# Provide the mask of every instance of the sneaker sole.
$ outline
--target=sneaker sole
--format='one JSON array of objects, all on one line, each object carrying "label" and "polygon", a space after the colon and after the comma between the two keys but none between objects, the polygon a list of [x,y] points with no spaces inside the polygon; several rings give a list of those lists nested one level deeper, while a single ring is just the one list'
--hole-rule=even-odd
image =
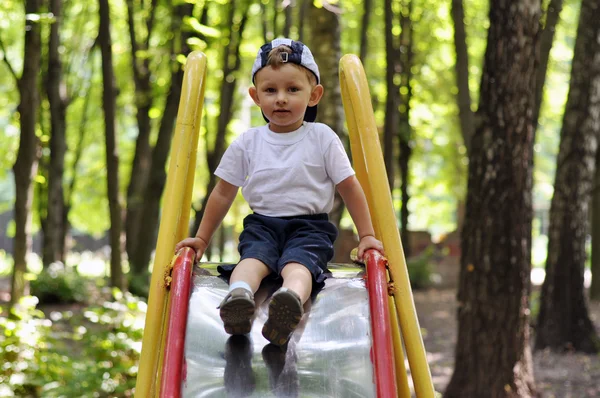
[{"label": "sneaker sole", "polygon": [[291,293],[281,293],[274,296],[269,305],[269,317],[262,330],[263,336],[273,344],[281,346],[287,343],[293,332],[299,323],[303,314],[302,307]]},{"label": "sneaker sole", "polygon": [[252,325],[252,320],[255,310],[254,303],[244,298],[232,298],[220,308],[220,316],[224,324],[224,328],[227,333],[233,335],[244,335],[250,333]]}]

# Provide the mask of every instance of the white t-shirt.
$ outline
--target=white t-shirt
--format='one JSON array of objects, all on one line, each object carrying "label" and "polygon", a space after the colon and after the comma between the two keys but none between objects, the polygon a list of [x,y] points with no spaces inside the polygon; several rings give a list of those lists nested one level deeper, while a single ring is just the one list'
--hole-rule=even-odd
[{"label": "white t-shirt", "polygon": [[220,178],[236,186],[242,187],[242,194],[253,211],[262,215],[278,217],[325,213],[329,213],[332,209],[336,184],[355,174],[339,137],[326,124],[305,122],[298,130],[288,133],[276,133],[271,131],[267,125],[247,130],[234,140],[225,152],[215,173]]}]

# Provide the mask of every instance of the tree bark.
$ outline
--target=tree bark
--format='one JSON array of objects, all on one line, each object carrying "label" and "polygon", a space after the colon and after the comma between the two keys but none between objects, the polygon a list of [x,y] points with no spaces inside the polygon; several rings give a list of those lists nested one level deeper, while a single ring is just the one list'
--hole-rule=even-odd
[{"label": "tree bark", "polygon": [[590,298],[593,300],[600,300],[600,150],[597,150],[596,156],[595,175],[592,193],[592,229],[591,234],[592,238],[591,251],[591,267],[592,279],[590,289]]},{"label": "tree bark", "polygon": [[394,191],[395,180],[394,153],[395,143],[399,134],[400,116],[399,112],[400,98],[400,84],[396,82],[396,76],[399,80],[401,72],[402,72],[400,46],[396,37],[394,37],[393,30],[394,13],[392,7],[392,0],[384,0],[386,64],[386,83],[387,93],[385,109],[384,131],[383,136],[383,152],[390,191]]},{"label": "tree bark", "polygon": [[[146,24],[145,40],[139,42],[135,27],[135,13],[133,0],[127,0],[127,10],[129,34],[131,45],[131,51],[133,75],[135,85],[136,113],[138,132],[127,195],[127,203],[125,220],[126,250],[130,259],[135,258],[135,253],[140,235],[141,218],[151,161],[152,153],[150,138],[152,126],[149,112],[153,105],[153,98],[150,65],[150,59],[147,51],[150,46],[149,42],[153,31],[156,0],[152,1],[148,15],[145,20]],[[132,266],[137,269],[140,265],[136,264]]]},{"label": "tree bark", "polygon": [[469,84],[469,62],[467,40],[464,19],[464,15],[463,0],[452,0],[452,8],[451,12],[454,26],[454,42],[456,54],[455,72],[456,74],[456,83],[458,91],[457,96],[457,100],[461,130],[463,141],[468,153],[470,152],[471,140],[474,134],[475,128],[475,122],[474,113],[471,109],[471,98]]},{"label": "tree bark", "polygon": [[412,156],[412,129],[410,123],[410,104],[412,96],[412,87],[411,82],[412,78],[413,52],[413,29],[412,20],[413,0],[407,0],[407,3],[400,15],[400,19],[401,33],[400,37],[401,75],[402,89],[407,93],[399,96],[401,101],[399,120],[399,150],[398,163],[401,180],[400,189],[401,193],[400,222],[401,235],[403,242],[407,242],[404,246],[404,251],[407,258],[412,256],[409,233],[409,219],[410,213],[408,205],[410,198],[409,190],[410,180],[409,164]]},{"label": "tree bark", "polygon": [[11,282],[11,294],[10,307],[16,304],[25,292],[25,275],[27,268],[26,255],[30,251],[31,243],[30,227],[33,190],[32,180],[36,174],[40,152],[39,142],[36,133],[39,103],[38,77],[41,67],[41,39],[39,22],[29,17],[40,13],[41,0],[25,0],[25,14],[24,63],[22,75],[18,82],[20,101],[18,108],[21,126],[20,143],[16,160],[13,169],[15,181],[15,203],[14,210],[15,232],[13,251],[14,267]]},{"label": "tree bark", "polygon": [[283,37],[287,37],[286,38],[290,36],[290,32],[292,25],[292,1],[290,0],[283,0],[282,3],[282,7],[284,12],[284,16]]},{"label": "tree bark", "polygon": [[[214,173],[223,154],[225,149],[225,143],[227,128],[232,116],[234,96],[237,84],[237,80],[235,73],[241,67],[240,48],[243,33],[248,19],[248,6],[246,5],[241,19],[236,29],[228,28],[229,34],[228,45],[223,48],[222,60],[223,70],[223,78],[220,90],[220,111],[217,123],[216,133],[214,137],[214,144],[212,149],[208,149],[209,137],[207,133],[207,146],[206,156],[209,174],[209,179],[205,190],[206,194],[202,202],[200,209],[196,211],[194,222],[192,228],[191,235],[195,234],[199,226],[204,213],[209,194],[216,185],[216,178]],[[236,5],[235,1],[231,1],[226,27],[233,27],[235,18]]]},{"label": "tree bark", "polygon": [[542,288],[540,311],[536,329],[535,347],[539,349],[547,347],[558,350],[569,349],[592,353],[598,352],[600,342],[589,317],[584,292],[584,269],[586,258],[585,242],[589,229],[589,210],[600,129],[600,20],[598,16],[600,5],[594,0],[583,0],[581,8],[572,66],[569,92],[563,120],[553,196],[550,211],[548,254],[546,265],[546,276]]},{"label": "tree bark", "polygon": [[373,6],[373,0],[364,0],[363,5],[363,11],[361,28],[360,35],[360,39],[359,56],[363,64],[367,63],[366,62],[368,51],[368,32],[369,24]]},{"label": "tree bark", "polygon": [[[166,164],[170,150],[173,131],[176,120],[179,102],[182,90],[183,74],[183,69],[177,61],[176,68],[172,73],[171,88],[166,100],[157,140],[152,152],[152,160],[147,187],[144,195],[145,199],[140,220],[139,235],[136,249],[131,260],[133,274],[141,275],[147,272],[152,252],[156,244],[160,202],[166,182]],[[193,5],[186,4],[175,7],[175,15],[172,29],[180,38],[181,48],[177,48],[173,41],[171,58],[175,59],[177,54],[188,55],[189,49],[186,43],[190,36],[189,32],[182,32],[181,29],[183,17],[192,13]]]},{"label": "tree bark", "polygon": [[[317,9],[311,1],[307,6],[306,14],[307,28],[304,33],[305,42],[312,52],[320,70],[321,83],[324,87],[324,94],[318,106],[317,121],[326,124],[339,135],[344,145],[348,148],[348,136],[344,129],[344,113],[339,82],[339,61],[341,57],[341,34],[339,9],[329,5]],[[336,193],[333,210],[329,214],[331,222],[338,227],[344,210],[344,203]]]},{"label": "tree bark", "polygon": [[522,0],[504,1],[492,2],[490,8],[490,24],[482,78],[478,117],[482,121],[475,130],[470,157],[466,217],[462,233],[461,266],[458,299],[458,330],[454,371],[444,397],[476,398],[485,397],[531,397],[536,395],[529,338],[529,309],[532,214],[532,164],[534,137],[534,128],[530,110],[535,103],[535,56],[540,14],[540,1]]},{"label": "tree bark", "polygon": [[48,72],[46,85],[50,111],[51,124],[49,169],[48,174],[48,192],[46,225],[44,229],[43,250],[43,263],[45,267],[56,261],[65,262],[64,219],[65,205],[63,185],[64,166],[65,156],[67,150],[66,137],[66,116],[67,100],[66,85],[63,78],[61,55],[59,51],[60,41],[60,33],[62,17],[62,0],[51,0],[50,9],[55,19],[50,28],[50,34],[48,56]]},{"label": "tree bark", "polygon": [[88,76],[88,80],[85,82],[86,88],[83,89],[82,94],[84,101],[82,108],[82,114],[79,126],[79,134],[76,146],[72,152],[73,160],[71,166],[71,173],[72,177],[68,184],[64,194],[65,201],[65,205],[63,213],[63,227],[61,241],[65,250],[68,250],[67,244],[67,240],[70,233],[70,224],[68,216],[72,207],[73,199],[73,195],[78,179],[78,167],[82,158],[85,145],[85,140],[88,129],[87,125],[88,119],[88,112],[90,105],[92,93],[91,94],[92,78],[95,74],[95,64],[93,61],[90,66],[91,70]]},{"label": "tree bark", "polygon": [[103,105],[105,124],[105,134],[107,181],[107,188],[110,217],[110,242],[111,250],[110,267],[111,273],[110,278],[112,286],[123,290],[126,288],[122,267],[122,208],[119,187],[119,162],[116,132],[116,99],[117,95],[115,78],[113,69],[111,36],[110,31],[110,15],[109,0],[99,0],[99,9],[100,19],[98,39],[102,56],[103,94]]},{"label": "tree bark", "polygon": [[559,20],[560,13],[563,5],[563,0],[551,0],[546,11],[546,18],[545,25],[540,37],[539,48],[539,64],[537,72],[536,93],[536,102],[533,111],[533,116],[534,126],[537,128],[541,106],[543,99],[543,94],[549,58],[554,39],[556,26]]}]

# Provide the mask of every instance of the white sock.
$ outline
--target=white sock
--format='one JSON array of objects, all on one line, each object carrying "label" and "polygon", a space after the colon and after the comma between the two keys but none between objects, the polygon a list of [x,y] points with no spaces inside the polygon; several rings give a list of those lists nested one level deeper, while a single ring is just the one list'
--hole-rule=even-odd
[{"label": "white sock", "polygon": [[244,281],[238,281],[231,284],[228,291],[230,292],[234,289],[239,288],[243,288],[247,290],[251,293],[252,293],[252,290],[249,284]]}]

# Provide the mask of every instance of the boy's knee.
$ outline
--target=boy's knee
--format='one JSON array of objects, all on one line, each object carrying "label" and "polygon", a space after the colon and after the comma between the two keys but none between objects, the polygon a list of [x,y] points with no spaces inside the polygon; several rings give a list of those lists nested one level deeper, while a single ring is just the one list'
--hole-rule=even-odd
[{"label": "boy's knee", "polygon": [[295,278],[303,277],[307,279],[312,280],[312,274],[310,270],[304,265],[299,263],[291,262],[286,264],[283,268],[281,272],[281,276],[285,279],[291,276]]}]

